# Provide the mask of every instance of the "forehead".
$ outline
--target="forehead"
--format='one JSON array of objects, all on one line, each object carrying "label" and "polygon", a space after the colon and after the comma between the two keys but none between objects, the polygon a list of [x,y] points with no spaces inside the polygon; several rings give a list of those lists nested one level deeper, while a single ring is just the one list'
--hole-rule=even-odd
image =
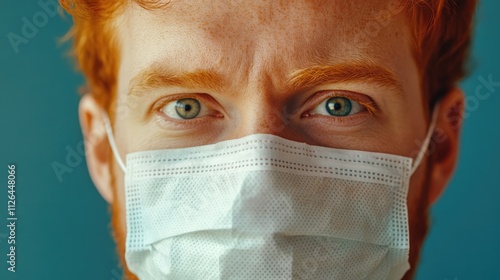
[{"label": "forehead", "polygon": [[276,80],[293,70],[320,63],[327,64],[343,63],[348,60],[364,60],[381,63],[399,73],[406,71],[411,55],[407,24],[398,0],[380,0],[372,1],[358,0],[342,1],[322,0],[254,1],[237,0],[229,1],[199,1],[173,0],[163,8],[155,10],[145,10],[132,1],[117,21],[122,60],[119,81],[119,88],[126,89],[125,81],[131,80],[134,74],[154,64],[163,64],[174,70],[191,71],[199,69],[214,69],[229,73],[236,79],[266,74],[273,75]]}]

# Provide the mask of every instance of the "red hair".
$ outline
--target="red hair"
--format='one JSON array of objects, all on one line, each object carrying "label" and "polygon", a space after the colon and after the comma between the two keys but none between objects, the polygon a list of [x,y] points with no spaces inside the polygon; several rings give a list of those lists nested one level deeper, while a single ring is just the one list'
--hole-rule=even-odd
[{"label": "red hair", "polygon": [[[452,88],[465,76],[472,30],[472,22],[477,0],[408,0],[404,4],[410,23],[415,44],[414,48],[415,58],[420,70],[423,94],[432,104]],[[73,46],[72,53],[76,60],[79,68],[87,79],[87,88],[101,105],[109,110],[116,93],[117,74],[119,65],[119,47],[110,23],[112,18],[119,14],[123,9],[127,1],[71,0],[60,0],[61,5],[73,16],[74,25],[66,38],[73,38]],[[149,0],[133,0],[145,9],[156,9],[166,6],[168,2]]]},{"label": "red hair", "polygon": [[424,97],[428,100],[429,104],[433,104],[454,87],[467,73],[467,64],[473,28],[472,22],[478,0],[412,0],[406,2],[406,8],[415,42],[415,58],[421,74],[421,83]]},{"label": "red hair", "polygon": [[[414,43],[413,47],[414,57],[419,69],[422,89],[422,97],[426,102],[426,106],[430,106],[442,96],[448,92],[465,76],[472,31],[472,22],[477,0],[406,0],[403,4],[412,33]],[[119,48],[116,36],[111,23],[113,18],[122,12],[128,1],[76,0],[60,0],[61,5],[73,16],[74,25],[66,37],[73,39],[72,53],[76,60],[79,68],[87,80],[87,87],[86,91],[91,93],[97,101],[113,115],[113,106],[116,93],[117,77],[120,60]],[[125,233],[120,231],[118,216],[120,209],[117,203],[112,204],[114,236],[118,246],[118,252],[122,262],[125,266],[124,255]],[[157,9],[169,4],[161,1],[151,0],[133,0],[145,9]],[[420,236],[424,237],[427,229],[426,217],[418,222]],[[409,260],[413,263],[418,257],[418,252],[413,251]],[[132,274],[125,267],[127,279],[138,279]],[[116,192],[113,179],[113,188]]]}]

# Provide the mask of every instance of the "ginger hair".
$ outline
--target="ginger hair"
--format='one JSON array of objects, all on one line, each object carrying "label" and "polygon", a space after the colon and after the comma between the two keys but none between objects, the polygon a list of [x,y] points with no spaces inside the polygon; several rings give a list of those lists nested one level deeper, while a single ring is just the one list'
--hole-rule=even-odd
[{"label": "ginger hair", "polygon": [[[477,0],[409,0],[401,2],[408,17],[413,37],[415,59],[420,71],[421,84],[424,97],[432,104],[456,85],[466,74],[468,57],[472,31],[472,22]],[[96,100],[105,108],[109,110],[116,92],[117,76],[120,58],[118,42],[111,23],[113,18],[122,12],[128,1],[70,0],[59,0],[66,11],[72,15],[74,23],[66,38],[73,40],[72,53],[79,69],[87,79],[86,92],[91,92]],[[149,0],[132,0],[143,8],[151,10],[158,9],[168,5],[168,2]]]},{"label": "ginger hair", "polygon": [[[431,106],[454,87],[467,73],[467,63],[472,34],[472,26],[477,0],[401,0],[400,4],[407,17],[412,37],[414,58],[418,66],[422,91],[422,98],[428,112]],[[85,75],[87,82],[85,92],[90,92],[100,105],[113,115],[113,107],[116,96],[117,78],[120,60],[119,46],[112,23],[112,19],[119,15],[129,3],[133,1],[145,9],[151,10],[164,8],[169,2],[154,0],[111,1],[93,0],[59,0],[61,5],[73,18],[74,24],[65,39],[73,39],[71,52],[75,59],[79,70]],[[112,204],[114,236],[118,244],[118,251],[121,263],[125,265],[124,256],[124,247],[125,233],[118,230],[118,220],[116,216],[120,209],[117,204]],[[420,209],[424,216],[417,224],[419,238],[423,238],[426,234],[428,225],[427,216],[427,209]],[[137,279],[125,266],[125,279]],[[413,252],[410,257],[410,262],[416,262],[418,258],[418,253]],[[413,266],[411,271],[406,276],[411,278],[414,271]]]}]

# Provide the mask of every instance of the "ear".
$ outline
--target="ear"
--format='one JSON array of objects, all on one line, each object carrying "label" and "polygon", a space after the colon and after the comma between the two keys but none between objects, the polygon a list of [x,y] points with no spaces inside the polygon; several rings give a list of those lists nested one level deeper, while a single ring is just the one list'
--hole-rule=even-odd
[{"label": "ear", "polygon": [[429,157],[431,166],[429,195],[428,199],[429,205],[435,202],[439,198],[452,176],[455,169],[458,157],[460,133],[463,119],[464,95],[460,89],[454,88],[441,99],[436,126],[430,146],[431,157]]},{"label": "ear", "polygon": [[98,191],[105,200],[111,204],[113,201],[113,192],[111,184],[110,163],[110,149],[106,135],[101,112],[102,108],[90,94],[85,94],[81,99],[79,105],[79,118],[84,138],[86,159],[89,172],[92,180]]}]

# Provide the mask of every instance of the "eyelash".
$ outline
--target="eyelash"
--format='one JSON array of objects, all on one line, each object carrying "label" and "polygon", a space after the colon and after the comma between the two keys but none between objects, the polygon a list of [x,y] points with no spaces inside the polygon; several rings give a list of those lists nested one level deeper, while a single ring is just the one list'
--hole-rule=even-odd
[{"label": "eyelash", "polygon": [[203,122],[204,117],[196,117],[192,119],[174,119],[167,116],[160,110],[169,103],[174,102],[181,99],[185,99],[192,98],[197,100],[205,106],[211,111],[218,112],[213,116],[218,118],[223,117],[223,114],[219,112],[220,111],[213,108],[217,106],[209,106],[214,103],[213,99],[210,95],[206,94],[175,94],[161,99],[153,104],[150,109],[150,113],[155,113],[160,116],[159,120],[164,123],[172,124],[177,125],[197,125],[200,121]]},{"label": "eyelash", "polygon": [[[315,117],[320,118],[324,121],[333,121],[341,123],[362,117],[367,117],[374,116],[379,110],[374,101],[368,96],[356,93],[345,91],[320,91],[315,94],[306,101],[303,106],[305,108],[309,108],[303,112],[299,112],[300,118],[304,118]],[[153,112],[157,114],[161,123],[168,126],[177,126],[181,127],[190,126],[194,127],[207,121],[206,116],[202,117],[198,117],[191,119],[174,119],[167,116],[160,110],[169,103],[178,100],[188,98],[192,98],[197,100],[204,104],[209,110],[217,112],[214,116],[220,118],[224,116],[224,114],[220,113],[221,110],[214,109],[213,103],[216,103],[210,95],[206,94],[177,94],[161,99],[152,105],[150,112]],[[361,112],[356,114],[340,117],[317,114],[311,114],[312,111],[323,102],[333,97],[344,97],[357,102],[366,109]],[[215,121],[212,117],[207,119],[211,121]],[[365,111],[367,113],[361,113]]]},{"label": "eyelash", "polygon": [[310,98],[305,102],[304,107],[308,109],[300,114],[301,118],[312,117],[316,116],[321,117],[333,118],[339,121],[343,121],[349,118],[355,117],[357,114],[350,116],[339,117],[311,114],[312,111],[318,107],[321,103],[326,101],[331,98],[336,97],[343,97],[357,102],[366,109],[368,115],[373,116],[378,112],[378,108],[374,101],[367,96],[356,93],[344,91],[322,91],[317,93]]}]

